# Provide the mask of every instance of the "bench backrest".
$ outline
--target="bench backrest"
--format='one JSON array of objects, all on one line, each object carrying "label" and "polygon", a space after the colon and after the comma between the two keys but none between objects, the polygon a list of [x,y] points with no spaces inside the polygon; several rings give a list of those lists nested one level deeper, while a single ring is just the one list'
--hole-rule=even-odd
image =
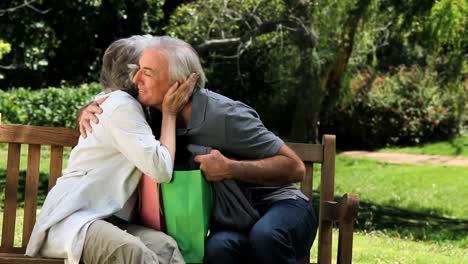
[{"label": "bench backrest", "polygon": [[[8,152],[4,199],[2,237],[0,247],[0,253],[24,253],[35,222],[36,217],[40,156],[41,145],[51,145],[50,164],[50,172],[48,182],[48,189],[51,189],[62,172],[63,152],[64,147],[72,147],[76,145],[80,133],[75,129],[14,125],[0,125],[0,143],[8,143]],[[329,135],[323,135],[322,144],[310,144],[288,143],[304,162],[306,169],[306,176],[301,184],[301,191],[312,201],[313,179],[313,168],[315,162],[321,164],[320,202],[319,216],[318,249],[318,263],[329,263],[331,259],[332,221],[323,218],[328,214],[325,201],[333,201],[334,195],[335,151],[335,136]],[[26,174],[22,247],[15,247],[14,242],[17,202],[17,196],[21,146],[26,143],[29,147]]]},{"label": "bench backrest", "polygon": [[[30,237],[36,219],[37,199],[39,180],[39,170],[41,145],[51,145],[50,162],[50,170],[48,186],[49,190],[54,186],[57,179],[62,174],[63,154],[64,147],[70,147],[76,145],[80,133],[76,130],[64,128],[55,128],[15,125],[0,125],[0,143],[8,143],[8,150],[4,197],[2,236],[0,247],[0,253],[24,253],[26,247]],[[21,247],[14,247],[14,241],[16,221],[17,199],[18,184],[20,172],[20,157],[22,144],[28,144],[28,155],[26,172],[23,228],[22,241]]]}]

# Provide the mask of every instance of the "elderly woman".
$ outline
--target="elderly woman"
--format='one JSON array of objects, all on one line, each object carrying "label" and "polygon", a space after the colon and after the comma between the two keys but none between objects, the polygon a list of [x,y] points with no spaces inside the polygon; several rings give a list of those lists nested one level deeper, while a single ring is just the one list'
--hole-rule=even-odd
[{"label": "elderly woman", "polygon": [[40,217],[35,225],[25,255],[68,259],[68,263],[78,263],[82,261],[86,263],[184,263],[183,259],[173,239],[160,232],[132,225],[123,230],[106,220],[110,217],[115,219],[132,220],[129,208],[133,207],[135,190],[143,173],[149,176],[157,182],[167,182],[171,180],[174,165],[176,115],[183,108],[192,92],[198,77],[194,74],[184,83],[174,82],[163,100],[162,107],[163,117],[160,140],[156,140],[146,120],[142,106],[135,98],[136,94],[130,79],[128,65],[136,63],[145,47],[152,40],[152,36],[137,36],[113,42],[104,54],[101,76],[101,83],[108,98],[99,106],[105,111],[98,116],[99,126],[93,126],[93,133],[79,139],[78,145],[72,150],[68,165],[54,187],[49,193],[44,203]]}]

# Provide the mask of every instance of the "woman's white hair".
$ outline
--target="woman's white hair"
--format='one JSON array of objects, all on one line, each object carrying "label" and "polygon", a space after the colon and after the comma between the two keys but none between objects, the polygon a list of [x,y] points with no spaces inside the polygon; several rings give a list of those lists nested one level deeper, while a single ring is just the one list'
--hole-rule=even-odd
[{"label": "woman's white hair", "polygon": [[153,48],[164,51],[168,60],[168,64],[169,77],[171,81],[176,81],[184,78],[186,79],[192,73],[199,73],[199,78],[196,85],[204,89],[207,79],[200,62],[199,56],[193,47],[189,44],[179,39],[167,36],[162,36],[160,37],[153,37],[150,41],[149,48]]},{"label": "woman's white hair", "polygon": [[152,43],[153,38],[157,38],[150,35],[136,35],[131,37],[117,40],[112,43],[106,50],[103,57],[103,61],[101,69],[100,80],[103,90],[107,93],[116,90],[124,90],[131,93],[136,93],[137,91],[132,81],[133,74],[137,68],[138,61],[144,49]]}]

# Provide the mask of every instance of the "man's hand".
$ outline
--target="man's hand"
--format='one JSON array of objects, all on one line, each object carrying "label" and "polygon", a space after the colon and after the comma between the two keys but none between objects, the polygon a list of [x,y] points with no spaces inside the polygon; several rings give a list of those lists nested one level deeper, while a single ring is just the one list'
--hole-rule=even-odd
[{"label": "man's hand", "polygon": [[92,122],[98,125],[99,121],[99,120],[96,115],[101,113],[104,111],[98,106],[101,104],[107,99],[107,95],[106,97],[99,98],[99,99],[89,104],[81,109],[78,113],[78,123],[80,132],[82,137],[85,138],[87,137],[87,133],[92,133],[91,121]]},{"label": "man's hand", "polygon": [[195,156],[194,161],[200,164],[200,169],[204,174],[208,181],[219,181],[227,179],[231,179],[233,176],[235,166],[232,165],[234,161],[227,158],[218,150],[212,150],[209,154],[203,155],[199,155]]}]

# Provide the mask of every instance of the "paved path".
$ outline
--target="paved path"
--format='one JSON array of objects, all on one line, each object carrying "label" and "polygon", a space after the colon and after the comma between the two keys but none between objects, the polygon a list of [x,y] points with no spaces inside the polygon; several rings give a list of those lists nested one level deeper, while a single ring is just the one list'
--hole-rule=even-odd
[{"label": "paved path", "polygon": [[456,157],[441,156],[429,155],[409,154],[397,153],[375,152],[363,151],[345,151],[347,152],[342,152],[343,155],[354,157],[361,157],[386,161],[392,163],[418,164],[439,164],[461,166],[468,166],[468,158]]}]

